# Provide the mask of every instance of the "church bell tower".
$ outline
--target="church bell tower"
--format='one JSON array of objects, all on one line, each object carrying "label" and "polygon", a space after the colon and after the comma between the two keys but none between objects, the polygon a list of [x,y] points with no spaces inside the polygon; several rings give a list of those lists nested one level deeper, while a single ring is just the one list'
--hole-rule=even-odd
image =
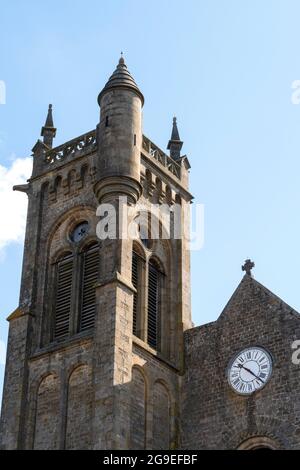
[{"label": "church bell tower", "polygon": [[[143,95],[129,71],[122,55],[115,70],[98,96],[100,120],[96,128],[59,146],[52,146],[56,133],[51,104],[42,131],[43,142],[39,139],[33,148],[33,173],[28,182],[13,189],[27,193],[28,211],[19,305],[9,317],[9,333],[0,432],[0,446],[4,449],[175,449],[180,446],[180,390],[183,371],[183,332],[191,327],[190,294],[190,265],[188,239],[190,194],[188,181],[189,165],[187,157],[181,155],[182,144],[175,119],[168,155],[142,133],[142,119]],[[172,229],[167,237],[160,210],[169,208],[171,229],[179,219],[179,234]],[[127,228],[133,224],[137,229],[135,237],[130,237]],[[115,230],[110,231],[112,218],[115,222]]]}]

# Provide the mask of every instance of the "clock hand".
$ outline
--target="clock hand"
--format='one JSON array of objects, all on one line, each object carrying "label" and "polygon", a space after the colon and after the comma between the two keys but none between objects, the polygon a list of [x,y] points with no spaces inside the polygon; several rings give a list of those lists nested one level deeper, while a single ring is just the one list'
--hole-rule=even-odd
[{"label": "clock hand", "polygon": [[264,383],[263,380],[249,369],[245,367],[244,368],[245,370],[252,374],[255,378],[263,383]]},{"label": "clock hand", "polygon": [[264,384],[264,381],[249,369],[241,364],[238,364],[238,366],[241,370],[243,368],[245,370],[255,377],[256,379],[260,381]]}]

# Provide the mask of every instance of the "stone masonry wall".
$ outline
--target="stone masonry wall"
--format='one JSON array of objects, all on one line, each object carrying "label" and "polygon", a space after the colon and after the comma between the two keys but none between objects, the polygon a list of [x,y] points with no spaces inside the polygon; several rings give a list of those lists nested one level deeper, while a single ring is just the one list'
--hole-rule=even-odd
[{"label": "stone masonry wall", "polygon": [[132,371],[132,379],[130,389],[130,395],[131,393],[130,402],[130,448],[133,449],[140,450],[145,449],[146,439],[146,385],[144,376],[142,372],[135,366]]},{"label": "stone masonry wall", "polygon": [[146,449],[174,449],[178,447],[179,439],[179,411],[178,407],[179,397],[179,389],[178,385],[179,377],[179,371],[168,363],[150,348],[137,338],[135,338],[133,346],[133,362],[134,368],[138,367],[144,378],[146,389],[145,397],[146,419],[145,425],[146,445]]},{"label": "stone masonry wall", "polygon": [[91,409],[92,399],[91,376],[92,355],[91,338],[70,341],[66,341],[57,348],[52,347],[47,351],[35,354],[29,361],[29,380],[27,400],[29,405],[26,411],[26,431],[24,449],[55,449],[74,448],[85,449],[91,445]]},{"label": "stone masonry wall", "polygon": [[77,449],[85,450],[92,448],[92,430],[91,426],[92,418],[92,377],[91,368],[86,365],[82,365],[74,369],[69,379],[68,388],[67,421],[66,430],[66,449],[76,450]]},{"label": "stone masonry wall", "polygon": [[154,383],[153,396],[154,405],[153,420],[153,449],[158,450],[162,450],[169,449],[170,445],[170,419],[171,409],[169,396],[169,392],[165,385],[159,382]]},{"label": "stone masonry wall", "polygon": [[59,422],[60,388],[60,382],[58,376],[50,374],[44,378],[40,384],[37,395],[35,427],[34,444],[34,450],[52,450],[59,449]]}]

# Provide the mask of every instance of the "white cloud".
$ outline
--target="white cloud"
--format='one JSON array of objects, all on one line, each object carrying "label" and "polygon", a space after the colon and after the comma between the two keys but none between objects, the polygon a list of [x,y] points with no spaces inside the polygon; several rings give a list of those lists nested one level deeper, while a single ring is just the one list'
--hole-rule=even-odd
[{"label": "white cloud", "polygon": [[7,167],[0,165],[0,209],[1,219],[0,244],[0,255],[3,254],[3,249],[10,243],[14,242],[23,243],[26,222],[27,202],[27,198],[26,194],[11,190],[13,186],[19,184],[24,184],[31,174],[32,164],[32,158],[16,158],[9,167]]},{"label": "white cloud", "polygon": [[0,365],[5,365],[6,353],[6,347],[4,342],[0,340]]}]

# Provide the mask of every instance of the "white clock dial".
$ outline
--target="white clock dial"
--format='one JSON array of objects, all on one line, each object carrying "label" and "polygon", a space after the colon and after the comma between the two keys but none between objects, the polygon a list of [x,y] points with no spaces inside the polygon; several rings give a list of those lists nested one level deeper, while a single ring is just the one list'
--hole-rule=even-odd
[{"label": "white clock dial", "polygon": [[71,237],[72,241],[77,242],[78,242],[87,234],[89,229],[89,225],[88,222],[83,222],[76,226],[71,235]]},{"label": "white clock dial", "polygon": [[243,395],[249,395],[262,388],[263,388],[270,378],[272,371],[272,360],[270,354],[262,348],[258,347],[251,347],[242,351],[234,357],[229,366],[227,371],[229,384],[233,389],[236,392]]}]

